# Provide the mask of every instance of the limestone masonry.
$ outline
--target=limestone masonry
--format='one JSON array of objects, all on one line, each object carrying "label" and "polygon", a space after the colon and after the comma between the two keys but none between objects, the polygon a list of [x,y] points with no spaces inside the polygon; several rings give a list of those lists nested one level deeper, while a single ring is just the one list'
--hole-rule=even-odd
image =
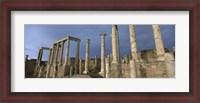
[{"label": "limestone masonry", "polygon": [[[105,39],[108,35],[103,33],[99,35],[101,42],[101,52],[100,57],[95,56],[94,58],[90,58],[90,43],[90,39],[87,39],[86,44],[86,49],[85,59],[79,57],[81,39],[75,37],[69,36],[66,37],[53,43],[51,47],[41,47],[38,52],[38,56],[37,60],[34,59],[28,60],[28,55],[26,56],[25,63],[25,74],[26,78],[175,78],[175,49],[171,50],[165,49],[163,43],[159,25],[152,25],[152,27],[156,49],[154,50],[150,50],[138,51],[137,48],[136,36],[135,32],[134,25],[129,25],[130,37],[130,42],[131,54],[124,55],[121,59],[120,56],[119,39],[118,30],[118,25],[112,25],[112,34],[110,35],[112,40],[112,53],[106,56],[105,53],[106,50],[105,45]],[[70,41],[74,41],[77,43],[76,48],[76,58],[69,58],[69,52],[74,52],[70,50]],[[43,51],[45,50],[49,51],[49,59],[46,61],[42,61]],[[64,54],[64,49],[66,49],[66,53]],[[64,47],[64,43],[66,43],[66,47]],[[64,56],[64,60],[62,57]]]}]

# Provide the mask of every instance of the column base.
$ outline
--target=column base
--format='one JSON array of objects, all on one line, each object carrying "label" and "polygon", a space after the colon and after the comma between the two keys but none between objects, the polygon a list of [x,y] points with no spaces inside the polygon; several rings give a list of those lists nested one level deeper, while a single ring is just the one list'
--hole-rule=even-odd
[{"label": "column base", "polygon": [[110,77],[113,78],[122,78],[122,69],[120,63],[114,62],[112,62],[111,65]]},{"label": "column base", "polygon": [[158,56],[156,60],[157,61],[165,61],[165,60],[164,56]]},{"label": "column base", "polygon": [[105,77],[105,73],[106,72],[102,71],[98,73],[100,76]]},{"label": "column base", "polygon": [[130,74],[131,78],[136,78],[137,76],[136,62],[134,60],[130,60]]},{"label": "column base", "polygon": [[90,71],[86,70],[82,73],[84,74],[88,74],[89,72]]}]

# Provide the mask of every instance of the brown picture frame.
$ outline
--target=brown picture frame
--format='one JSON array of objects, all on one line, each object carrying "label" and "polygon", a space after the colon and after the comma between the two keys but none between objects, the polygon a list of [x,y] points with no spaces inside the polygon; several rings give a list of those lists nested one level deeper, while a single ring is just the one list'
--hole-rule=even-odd
[{"label": "brown picture frame", "polygon": [[[140,103],[149,102],[153,103],[158,102],[162,103],[177,102],[181,103],[185,102],[194,103],[200,103],[200,81],[199,58],[199,38],[200,30],[199,32],[200,25],[199,20],[200,16],[199,10],[200,0],[84,0],[84,4],[81,0],[2,0],[1,3],[1,22],[0,33],[1,31],[0,40],[1,45],[0,52],[1,61],[0,68],[0,86],[1,102],[64,102],[133,102]],[[11,11],[98,11],[160,11],[189,11],[189,41],[190,39],[189,46],[189,66],[189,92],[127,92],[116,92],[118,93],[110,92],[86,92],[88,93],[80,92],[18,92],[11,92],[11,55],[11,24]]]}]

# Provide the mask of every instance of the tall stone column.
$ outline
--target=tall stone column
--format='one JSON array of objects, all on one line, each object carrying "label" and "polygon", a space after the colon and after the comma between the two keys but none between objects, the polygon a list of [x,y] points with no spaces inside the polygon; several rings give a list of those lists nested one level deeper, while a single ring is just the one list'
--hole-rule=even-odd
[{"label": "tall stone column", "polygon": [[39,68],[38,75],[39,79],[41,77],[42,69],[43,66],[40,66],[41,64],[43,53],[43,49],[41,49],[40,58],[39,56],[39,61],[38,70]]},{"label": "tall stone column", "polygon": [[50,59],[50,63],[52,66],[54,58],[52,57],[54,57],[55,49],[55,45],[52,46],[52,51]]},{"label": "tall stone column", "polygon": [[51,47],[49,50],[50,51],[49,56],[47,67],[46,79],[47,78],[48,78],[50,73],[50,69],[51,61],[52,49]]},{"label": "tall stone column", "polygon": [[118,44],[118,36],[116,32],[116,28],[117,26],[116,25],[112,25],[112,32],[111,36],[112,40],[112,55],[113,59],[112,62],[114,63],[118,63],[118,54],[119,56],[118,51],[118,47],[120,47],[116,44]]},{"label": "tall stone column", "polygon": [[60,46],[59,59],[59,66],[63,65],[62,64],[63,54],[64,45],[64,41],[62,41],[60,45],[61,47]]},{"label": "tall stone column", "polygon": [[71,74],[70,73],[70,69],[68,64],[69,60],[69,52],[70,44],[70,40],[68,38],[66,42],[67,44],[66,43],[67,47],[66,45],[66,51],[64,65],[64,76]]},{"label": "tall stone column", "polygon": [[116,40],[117,46],[116,44],[117,48],[117,59],[119,63],[120,60],[120,52],[119,45],[119,41],[118,28],[116,24],[115,28],[116,38],[117,42]]},{"label": "tall stone column", "polygon": [[105,38],[106,34],[102,33],[101,35],[100,33],[101,39],[101,70],[99,74],[104,77],[105,77]]},{"label": "tall stone column", "polygon": [[66,53],[65,58],[65,63],[63,64],[67,65],[68,64],[69,54],[70,42],[69,38],[67,41]]},{"label": "tall stone column", "polygon": [[158,58],[158,60],[164,60],[164,56],[165,52],[163,43],[161,34],[159,25],[152,25],[154,36],[155,43],[157,56]]},{"label": "tall stone column", "polygon": [[34,72],[34,76],[38,76],[39,74],[39,70],[42,59],[43,51],[43,49],[39,49],[38,58],[36,64],[35,71]]},{"label": "tall stone column", "polygon": [[79,62],[79,74],[82,74],[82,59],[80,57]]},{"label": "tall stone column", "polygon": [[87,39],[86,44],[86,50],[85,63],[85,69],[83,73],[86,74],[88,74],[89,60],[89,51],[90,45],[89,47],[90,43],[90,39]]},{"label": "tall stone column", "polygon": [[54,66],[53,70],[54,70],[53,74],[53,78],[56,78],[57,72],[57,63],[58,59],[59,47],[59,43],[56,43],[56,48],[55,55],[54,64],[53,68]]},{"label": "tall stone column", "polygon": [[80,41],[77,41],[76,53],[75,66],[75,74],[79,73],[78,72],[79,59],[79,53],[80,45]]},{"label": "tall stone column", "polygon": [[137,60],[138,59],[137,50],[136,36],[134,28],[134,25],[129,25],[130,37],[131,51],[132,60]]},{"label": "tall stone column", "polygon": [[112,25],[112,36],[111,34],[112,42],[112,56],[111,71],[111,77],[114,78],[122,77],[122,72],[121,67],[119,63],[119,40],[118,42],[119,39],[117,31],[117,26],[116,25]]},{"label": "tall stone column", "polygon": [[129,25],[130,37],[131,51],[131,57],[132,59],[130,61],[130,74],[131,78],[136,78],[137,76],[136,61],[138,61],[137,48],[136,40],[136,36],[135,32],[134,27],[133,25]]}]

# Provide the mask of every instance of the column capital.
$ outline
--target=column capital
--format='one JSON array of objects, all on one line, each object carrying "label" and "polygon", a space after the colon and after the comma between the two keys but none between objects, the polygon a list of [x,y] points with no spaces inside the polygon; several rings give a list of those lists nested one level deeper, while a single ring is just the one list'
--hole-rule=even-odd
[{"label": "column capital", "polygon": [[102,33],[98,35],[102,36],[100,37],[105,36],[107,35],[104,33]]}]

